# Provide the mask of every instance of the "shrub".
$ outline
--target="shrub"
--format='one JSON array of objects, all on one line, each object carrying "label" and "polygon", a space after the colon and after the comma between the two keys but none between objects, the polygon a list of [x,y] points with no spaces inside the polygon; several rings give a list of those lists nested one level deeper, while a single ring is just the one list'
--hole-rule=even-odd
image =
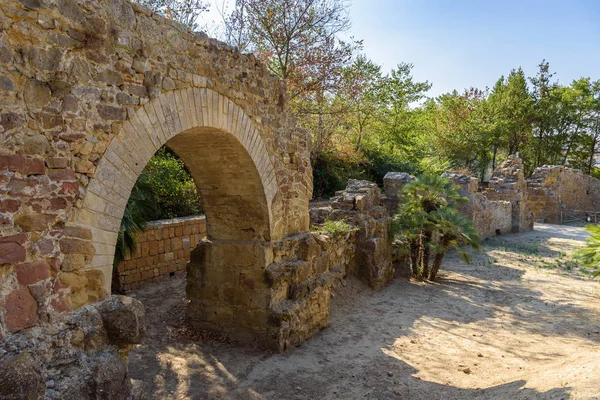
[{"label": "shrub", "polygon": [[148,187],[149,191],[148,196],[154,199],[157,205],[157,219],[163,219],[182,217],[200,214],[203,212],[201,200],[193,179],[185,167],[184,163],[177,155],[167,148],[163,147],[152,157],[138,179],[137,185],[142,184]]},{"label": "shrub", "polygon": [[344,220],[339,220],[335,221],[327,219],[322,224],[318,226],[313,226],[313,230],[319,231],[323,231],[329,234],[333,237],[336,238],[351,232],[357,231],[359,228],[350,224]]},{"label": "shrub", "polygon": [[596,270],[593,275],[594,278],[600,276],[600,226],[594,225],[589,225],[584,228],[592,234],[586,239],[586,246],[583,248],[576,251],[574,255],[576,259],[580,261],[585,267],[591,267]]},{"label": "shrub", "polygon": [[453,248],[464,258],[466,262],[470,262],[470,256],[460,247],[466,243],[478,249],[480,240],[470,221],[457,211],[457,206],[469,200],[458,193],[458,187],[444,177],[438,175],[424,174],[415,180],[405,185],[402,190],[402,202],[393,220],[393,231],[399,244],[405,247],[413,275],[419,278],[435,280],[447,251]]}]

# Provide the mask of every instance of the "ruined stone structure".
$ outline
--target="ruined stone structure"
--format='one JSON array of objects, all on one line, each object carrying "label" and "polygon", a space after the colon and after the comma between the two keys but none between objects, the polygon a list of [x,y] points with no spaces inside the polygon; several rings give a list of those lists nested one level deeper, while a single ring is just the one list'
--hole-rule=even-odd
[{"label": "ruined stone structure", "polygon": [[385,197],[382,200],[388,210],[390,215],[394,215],[397,211],[400,201],[400,191],[404,185],[415,179],[415,177],[407,173],[401,172],[387,172],[383,179]]},{"label": "ruined stone structure", "polygon": [[502,200],[511,202],[512,214],[512,227],[511,232],[519,232],[533,229],[533,215],[529,207],[527,199],[527,183],[525,180],[522,160],[516,156],[509,156],[509,158],[493,171],[492,178],[489,183],[487,189],[482,193],[490,200]]},{"label": "ruined stone structure", "polygon": [[193,217],[178,218],[149,222],[143,232],[135,235],[137,240],[137,248],[135,253],[131,255],[126,255],[125,259],[117,267],[117,274],[113,276],[113,290],[126,291],[138,288],[145,284],[178,274],[183,275],[192,250],[200,241],[206,237],[206,218],[202,216],[191,216]]},{"label": "ruined stone structure", "polygon": [[588,212],[600,212],[600,180],[584,174],[582,171],[561,166],[545,166],[536,169],[534,173],[527,183],[528,203],[537,221],[549,223],[561,223],[564,216],[584,218]]},{"label": "ruined stone structure", "polygon": [[[115,243],[124,209],[136,179],[154,152],[166,144],[183,159],[203,198],[209,240],[200,247],[212,272],[235,255],[236,274],[203,276],[202,282],[214,286],[225,280],[235,290],[223,298],[230,307],[222,317],[223,303],[190,302],[190,313],[200,324],[216,314],[243,332],[253,331],[252,341],[267,343],[266,332],[273,310],[270,302],[256,301],[272,283],[264,283],[264,271],[276,260],[269,255],[289,237],[309,230],[308,202],[313,192],[309,156],[310,134],[295,127],[295,120],[288,110],[285,86],[251,55],[245,55],[201,34],[193,34],[182,27],[124,0],[93,0],[82,2],[71,0],[3,0],[0,5],[0,191],[0,341],[13,340],[14,335],[29,335],[38,328],[57,324],[65,313],[110,296]],[[291,333],[297,328],[287,320]],[[51,355],[42,361],[52,363]]]},{"label": "ruined stone structure", "polygon": [[443,174],[460,187],[459,193],[469,199],[469,203],[461,206],[460,212],[471,220],[475,229],[481,238],[487,238],[502,234],[510,233],[512,230],[512,206],[510,201],[502,200],[490,200],[482,193],[478,191],[479,184],[478,179],[468,175],[450,172],[447,172]]},{"label": "ruined stone structure", "polygon": [[[349,274],[358,277],[373,288],[380,288],[393,278],[391,258],[390,219],[384,207],[380,206],[380,189],[372,182],[350,180],[347,189],[338,193],[331,201],[329,206],[311,209],[313,225],[318,225],[328,218],[334,220],[344,220],[357,229],[336,238],[319,231],[302,232],[279,241],[257,245],[238,243],[239,248],[224,247],[218,258],[207,250],[216,248],[210,239],[202,241],[192,252],[187,271],[188,316],[193,323],[203,329],[227,333],[238,340],[254,342],[277,351],[283,351],[303,341],[329,324],[331,288]],[[241,328],[236,318],[246,312],[250,315]],[[266,269],[256,268],[257,265],[269,265]],[[246,253],[244,259],[238,256]]]},{"label": "ruined stone structure", "polygon": [[480,191],[478,179],[467,175],[449,171],[443,174],[460,187],[460,193],[470,199],[468,204],[462,207],[461,212],[470,218],[478,234],[483,238],[487,238],[502,234],[525,231],[533,229],[533,215],[528,207],[526,184],[523,173],[523,165],[520,158],[512,156],[493,172],[492,177],[486,189]]},{"label": "ruined stone structure", "polygon": [[50,325],[32,327],[26,335],[12,335],[0,345],[0,398],[8,400],[37,399],[59,400],[68,399],[146,399],[142,382],[133,382],[128,375],[127,360],[125,356],[132,345],[139,343],[145,334],[144,306],[137,300],[121,296],[112,296],[100,302],[84,306],[72,313],[63,314]]}]

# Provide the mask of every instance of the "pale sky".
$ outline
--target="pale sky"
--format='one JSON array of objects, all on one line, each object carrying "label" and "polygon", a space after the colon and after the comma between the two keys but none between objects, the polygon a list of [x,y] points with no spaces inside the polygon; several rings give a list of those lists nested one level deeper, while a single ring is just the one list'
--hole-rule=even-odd
[{"label": "pale sky", "polygon": [[[556,78],[565,85],[580,77],[589,76],[595,80],[600,78],[600,0],[517,0],[502,1],[474,0],[468,1],[454,0],[352,0],[350,11],[352,26],[349,34],[364,41],[364,53],[387,72],[401,62],[414,63],[413,74],[418,81],[427,80],[434,84],[429,94],[435,96],[456,89],[460,91],[472,86],[482,89],[492,86],[501,75],[507,75],[512,68],[522,67],[528,76],[534,75],[541,60],[547,59]],[[208,20],[219,20],[214,4],[209,14],[204,16]],[[222,4],[222,0],[211,0]]]}]

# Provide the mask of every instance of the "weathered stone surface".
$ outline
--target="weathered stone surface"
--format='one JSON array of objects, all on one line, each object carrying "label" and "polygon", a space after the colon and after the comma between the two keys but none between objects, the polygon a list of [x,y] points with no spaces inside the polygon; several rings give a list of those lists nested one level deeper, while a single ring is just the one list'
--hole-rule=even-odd
[{"label": "weathered stone surface", "polygon": [[40,213],[42,212],[22,211],[17,214],[14,219],[14,224],[22,229],[22,230],[31,232],[34,231],[43,231],[49,229],[54,223],[56,219],[55,215]]},{"label": "weathered stone surface", "polygon": [[523,164],[519,158],[510,156],[508,160],[493,172],[492,178],[486,190],[479,192],[477,179],[467,175],[450,171],[442,174],[460,187],[459,193],[469,199],[469,203],[460,209],[461,213],[469,218],[480,237],[487,238],[512,232],[519,232],[533,229],[533,216],[527,204],[526,184],[523,173]]},{"label": "weathered stone surface", "polygon": [[17,155],[0,155],[0,170],[4,170],[3,169],[11,171],[18,172],[24,175],[40,175],[45,173],[45,169],[43,160],[38,158],[34,158]]},{"label": "weathered stone surface", "polygon": [[42,260],[34,262],[18,264],[15,268],[17,275],[18,282],[22,285],[29,285],[48,278],[50,277],[50,266],[46,261]]},{"label": "weathered stone surface", "polygon": [[135,299],[123,296],[112,296],[101,303],[97,307],[102,317],[103,322],[107,330],[109,339],[114,343],[123,345],[128,344],[136,344],[140,343],[146,332],[144,310],[142,303]]},{"label": "weathered stone surface", "polygon": [[126,109],[124,108],[106,105],[100,104],[97,107],[99,116],[106,120],[125,120],[127,115]]},{"label": "weathered stone surface", "polygon": [[589,216],[594,223],[597,219],[594,214],[600,211],[600,180],[584,174],[582,171],[561,166],[544,166],[536,169],[531,177],[527,182],[527,203],[533,212],[535,219],[542,222],[559,224],[565,221],[578,219],[583,221]]},{"label": "weathered stone surface", "polygon": [[109,332],[98,309],[103,307],[103,301],[94,305],[87,305],[71,313],[64,313],[55,320],[53,324],[40,329],[32,329],[14,334],[3,343],[0,355],[0,397],[10,399],[43,398],[51,400],[112,399],[145,399],[139,384],[131,385],[127,370],[126,358],[121,356],[129,347],[110,341]]},{"label": "weathered stone surface", "polygon": [[51,92],[49,87],[43,82],[37,80],[31,79],[26,85],[23,94],[25,102],[30,106],[40,107],[44,107],[50,102],[51,96]]},{"label": "weathered stone surface", "polygon": [[395,198],[399,197],[400,191],[405,184],[416,178],[407,173],[401,172],[387,172],[383,179],[384,187],[385,194],[390,198]]},{"label": "weathered stone surface", "polygon": [[27,240],[27,236],[24,234],[19,234],[15,235],[7,236],[0,238],[0,264],[5,264],[18,262],[25,261],[26,257],[26,250],[24,246],[25,241]]},{"label": "weathered stone surface", "polygon": [[38,365],[35,359],[28,353],[22,353],[10,356],[0,360],[0,398],[8,400],[38,399],[43,398],[45,390],[45,383]]},{"label": "weathered stone surface", "polygon": [[73,238],[62,238],[59,242],[60,250],[65,254],[81,254],[90,256],[94,255],[95,251],[93,244],[89,241]]},{"label": "weathered stone surface", "polygon": [[6,299],[6,308],[5,323],[9,332],[16,332],[34,325],[38,323],[39,319],[37,313],[37,303],[26,286],[22,286],[9,293]]},{"label": "weathered stone surface", "polygon": [[127,367],[123,359],[113,352],[104,352],[95,357],[93,371],[93,391],[96,395],[96,399],[103,399],[107,400],[125,398],[127,397],[131,389],[129,379],[127,379]]},{"label": "weathered stone surface", "polygon": [[113,292],[122,292],[132,289],[136,289],[148,283],[167,278],[173,275],[180,275],[185,272],[186,264],[190,259],[190,253],[200,240],[206,238],[207,232],[206,219],[203,215],[181,218],[176,218],[168,220],[154,221],[147,225],[144,232],[136,235],[138,242],[138,251],[131,255],[126,256],[126,259],[117,266],[118,280],[113,281]]}]

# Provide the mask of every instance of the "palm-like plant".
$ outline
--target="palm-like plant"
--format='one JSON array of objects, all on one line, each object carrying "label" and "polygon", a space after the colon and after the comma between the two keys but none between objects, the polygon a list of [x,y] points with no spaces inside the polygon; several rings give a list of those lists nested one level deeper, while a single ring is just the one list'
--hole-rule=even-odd
[{"label": "palm-like plant", "polygon": [[395,233],[401,249],[404,250],[404,256],[408,257],[413,275],[419,276],[421,267],[420,262],[422,255],[424,224],[426,223],[426,219],[422,209],[416,207],[412,204],[403,204],[399,213],[395,215],[392,221],[392,228]]},{"label": "palm-like plant", "polygon": [[[397,240],[406,246],[406,254],[409,258],[413,274],[418,277],[435,280],[443,259],[449,248],[457,248],[460,254],[469,262],[468,255],[459,247],[464,244],[471,244],[476,248],[479,244],[479,238],[468,220],[457,212],[456,207],[469,201],[458,193],[459,188],[446,178],[438,175],[425,174],[404,186],[402,193],[403,201],[393,221],[393,227]],[[432,264],[430,261],[432,250],[436,253]]]},{"label": "palm-like plant", "polygon": [[448,250],[452,248],[456,250],[463,258],[465,262],[470,263],[470,255],[461,248],[462,245],[469,245],[478,250],[480,243],[480,239],[470,221],[465,217],[457,212],[457,210],[450,208],[443,208],[431,214],[431,224],[437,235],[437,241],[434,246],[436,253],[428,276],[429,280],[435,280],[438,272],[442,264],[443,259]]},{"label": "palm-like plant", "polygon": [[144,230],[147,222],[153,219],[156,214],[156,206],[151,194],[151,190],[147,183],[143,174],[142,174],[134,186],[125,209],[117,239],[114,261],[114,268],[129,254],[133,254],[136,251],[137,245],[135,234]]},{"label": "palm-like plant", "polygon": [[593,276],[596,277],[600,276],[600,260],[600,226],[596,225],[589,225],[584,228],[592,234],[586,239],[586,247],[582,248],[575,252],[575,256],[585,267],[592,267],[597,269]]}]

